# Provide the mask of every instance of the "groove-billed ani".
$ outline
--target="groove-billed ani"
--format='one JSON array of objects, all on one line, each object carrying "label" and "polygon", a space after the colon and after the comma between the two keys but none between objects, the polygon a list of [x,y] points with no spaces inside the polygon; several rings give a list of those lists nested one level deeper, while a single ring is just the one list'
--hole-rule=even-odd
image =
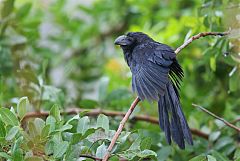
[{"label": "groove-billed ani", "polygon": [[146,99],[149,101],[158,101],[159,121],[161,129],[165,132],[165,135],[168,143],[171,144],[171,139],[178,144],[181,149],[185,149],[185,140],[189,144],[193,145],[192,136],[184,115],[182,111],[180,103],[178,90],[180,86],[180,82],[184,75],[183,71],[181,67],[176,59],[176,55],[173,49],[166,45],[155,41],[147,35],[143,33],[139,32],[130,32],[126,35],[119,36],[114,43],[119,46],[123,49],[124,57],[132,73],[132,90],[137,93],[138,97],[142,100]]}]

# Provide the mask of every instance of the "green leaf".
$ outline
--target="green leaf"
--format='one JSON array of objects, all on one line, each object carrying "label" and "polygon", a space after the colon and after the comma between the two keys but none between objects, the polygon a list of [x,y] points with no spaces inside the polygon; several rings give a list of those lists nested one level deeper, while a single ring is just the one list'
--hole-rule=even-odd
[{"label": "green leaf", "polygon": [[49,136],[50,129],[50,125],[48,124],[47,126],[46,124],[42,130],[41,134],[41,138],[47,138],[48,134]]},{"label": "green leaf", "polygon": [[191,28],[185,36],[184,41],[185,42],[189,39],[192,34],[192,31]]},{"label": "green leaf", "polygon": [[234,142],[234,141],[231,137],[225,136],[223,137],[221,137],[221,138],[217,140],[216,144],[214,146],[215,149],[218,150],[219,150],[226,146],[230,144],[233,144]]},{"label": "green leaf", "polygon": [[210,68],[214,71],[216,71],[216,60],[215,56],[214,56],[210,58]]},{"label": "green leaf", "polygon": [[132,144],[129,149],[130,150],[140,150],[141,137],[138,137]]},{"label": "green leaf", "polygon": [[67,150],[65,155],[64,156],[64,160],[68,161],[66,160],[74,161],[76,159],[75,156],[75,150],[74,152],[75,148],[72,147],[74,146],[69,145],[68,149]]},{"label": "green leaf", "polygon": [[216,151],[213,151],[212,154],[216,159],[218,161],[229,161],[229,159],[220,153]]},{"label": "green leaf", "polygon": [[15,152],[14,150],[13,157],[13,161],[23,161],[24,160],[23,155],[23,150],[19,148],[18,150],[17,148]]},{"label": "green leaf", "polygon": [[0,159],[1,157],[9,160],[12,160],[12,157],[6,153],[4,152],[0,152]]},{"label": "green leaf", "polygon": [[107,133],[102,130],[103,129],[91,130],[90,129],[86,131],[84,135],[90,131],[91,132],[95,132],[93,133],[89,136],[88,137],[87,139],[91,142],[93,143],[99,140],[106,140],[111,141],[112,137],[114,136],[115,132],[114,130],[109,130],[109,132]]},{"label": "green leaf", "polygon": [[13,10],[14,6],[14,0],[5,0],[2,2],[0,3],[3,3],[3,6],[1,10],[1,17],[4,18],[8,16]]},{"label": "green leaf", "polygon": [[108,117],[102,114],[100,114],[97,119],[97,127],[101,127],[102,128],[107,132],[109,131],[109,121]]},{"label": "green leaf", "polygon": [[28,127],[29,133],[32,137],[33,138],[37,137],[35,136],[40,136],[40,135],[37,130],[34,123],[31,121],[28,123]]},{"label": "green leaf", "polygon": [[22,161],[23,159],[23,152],[21,148],[20,149],[20,145],[21,145],[23,141],[23,137],[22,136],[20,137],[15,141],[13,146],[12,147],[12,151],[11,149],[12,153],[12,156],[14,161]]},{"label": "green leaf", "polygon": [[0,142],[4,142],[5,141],[5,137],[0,137]]},{"label": "green leaf", "polygon": [[240,159],[240,148],[238,148],[234,153],[234,160]]},{"label": "green leaf", "polygon": [[94,132],[97,130],[93,128],[89,128],[84,134],[81,138],[81,140],[85,139],[86,138],[90,135],[94,133]]},{"label": "green leaf", "polygon": [[17,14],[17,19],[22,19],[26,16],[27,16],[31,8],[32,4],[30,3],[26,3],[18,9]]},{"label": "green leaf", "polygon": [[150,149],[152,143],[152,139],[149,137],[147,137],[143,139],[140,144],[140,148],[141,150]]},{"label": "green leaf", "polygon": [[55,125],[56,121],[54,117],[52,116],[48,116],[46,120],[46,125],[50,125],[50,132],[53,132],[55,129]]},{"label": "green leaf", "polygon": [[77,120],[81,117],[78,116],[80,115],[78,114],[76,115],[67,121],[66,124],[70,124],[72,121]]},{"label": "green leaf", "polygon": [[213,141],[212,142],[218,139],[221,133],[220,131],[215,131],[217,132],[212,132],[209,137],[209,141]]},{"label": "green leaf", "polygon": [[9,109],[5,108],[0,108],[0,110],[1,120],[7,125],[18,126],[19,124],[19,122],[17,118]]},{"label": "green leaf", "polygon": [[54,145],[54,150],[53,154],[54,158],[61,158],[66,151],[68,147],[68,142],[66,141],[62,141],[64,142],[56,143]]},{"label": "green leaf", "polygon": [[239,76],[238,72],[237,72],[233,73],[233,74],[229,79],[229,87],[230,91],[232,91],[233,92],[238,90],[239,88],[239,84],[240,74]]},{"label": "green leaf", "polygon": [[71,129],[73,126],[69,124],[67,124],[63,125],[60,129],[58,129],[55,131],[61,132]]},{"label": "green leaf", "polygon": [[45,127],[45,123],[44,120],[43,120],[39,118],[35,118],[34,123],[35,126],[38,134],[40,135],[42,133],[42,129]]},{"label": "green leaf", "polygon": [[107,152],[107,147],[103,141],[102,145],[99,146],[96,151],[96,157],[99,158],[103,159],[103,158],[108,151]]},{"label": "green leaf", "polygon": [[55,106],[54,104],[50,111],[50,115],[54,117],[58,123],[59,120],[60,122],[61,120],[61,116],[60,112],[59,107],[56,103]]},{"label": "green leaf", "polygon": [[206,156],[202,154],[200,155],[195,157],[189,160],[190,161],[208,161]]},{"label": "green leaf", "polygon": [[71,138],[71,142],[70,140],[71,143],[69,143],[73,145],[76,144],[82,140],[86,138],[91,134],[92,134],[97,130],[95,129],[91,128],[87,130],[84,135],[83,135],[79,133],[74,133]]},{"label": "green leaf", "polygon": [[124,151],[120,153],[117,154],[123,158],[126,158],[128,160],[133,160],[134,158],[135,156],[136,158],[137,153],[141,152],[138,150],[126,150],[128,151]]},{"label": "green leaf", "polygon": [[150,156],[154,156],[157,157],[157,155],[154,151],[146,149],[142,151],[138,153],[137,152],[137,156],[141,158],[145,158]]},{"label": "green leaf", "polygon": [[11,106],[10,110],[17,118],[17,115],[14,108]]},{"label": "green leaf", "polygon": [[207,159],[209,159],[206,161],[217,161],[216,158],[210,155],[207,155]]},{"label": "green leaf", "polygon": [[235,143],[233,141],[233,143],[228,145],[223,148],[223,150],[222,154],[226,155],[224,156],[229,156],[231,154],[236,150],[237,146],[233,144]]},{"label": "green leaf", "polygon": [[17,105],[17,111],[18,115],[20,118],[21,120],[25,115],[29,106],[29,101],[27,97],[23,97],[21,98],[20,99]]},{"label": "green leaf", "polygon": [[9,141],[13,139],[19,131],[20,126],[19,128],[19,126],[15,126],[11,128],[7,134],[5,138],[8,142]]},{"label": "green leaf", "polygon": [[158,157],[158,161],[163,161],[167,160],[167,158],[171,155],[172,151],[172,147],[170,146],[165,146],[161,148],[157,153]]},{"label": "green leaf", "polygon": [[45,146],[44,150],[47,155],[53,154],[54,150],[54,141],[51,140],[49,141],[45,144]]},{"label": "green leaf", "polygon": [[0,120],[0,137],[5,137],[6,133],[6,130],[3,122]]},{"label": "green leaf", "polygon": [[72,145],[76,144],[81,141],[82,134],[78,133],[74,133],[71,138],[70,144]]},{"label": "green leaf", "polygon": [[26,141],[28,141],[32,140],[32,139],[26,131],[21,130],[19,131],[22,136],[23,136]]},{"label": "green leaf", "polygon": [[88,116],[86,116],[84,117],[79,119],[77,127],[77,132],[83,134],[89,129],[89,125],[90,121]]},{"label": "green leaf", "polygon": [[131,133],[131,132],[122,131],[118,139],[119,142],[124,143],[125,143],[128,137]]},{"label": "green leaf", "polygon": [[89,108],[96,108],[98,106],[98,102],[94,100],[86,99],[82,100],[79,102],[79,107],[86,108],[84,109]]}]

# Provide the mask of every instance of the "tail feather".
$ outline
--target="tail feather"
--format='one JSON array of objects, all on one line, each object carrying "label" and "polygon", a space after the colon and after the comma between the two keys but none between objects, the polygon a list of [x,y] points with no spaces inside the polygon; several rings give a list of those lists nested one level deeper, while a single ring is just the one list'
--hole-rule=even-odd
[{"label": "tail feather", "polygon": [[[160,123],[160,127],[161,127],[163,131],[164,129],[165,134],[168,144],[171,144],[171,132],[169,127],[170,125],[169,119],[169,115],[165,115],[166,112],[167,114],[167,110],[164,108],[159,108],[159,119],[162,119],[158,122]],[[161,106],[165,106],[164,105],[166,101],[164,98],[161,103],[160,101],[161,105]]]},{"label": "tail feather", "polygon": [[171,144],[171,139],[176,143],[177,143],[180,148],[183,149],[185,148],[185,142],[186,140],[188,144],[192,145],[193,143],[191,133],[187,123],[184,115],[182,111],[178,96],[177,95],[176,91],[174,89],[173,85],[170,81],[166,87],[166,90],[165,95],[160,97],[160,99],[158,102],[159,116],[159,120],[161,129],[165,132],[165,135],[169,144]]}]

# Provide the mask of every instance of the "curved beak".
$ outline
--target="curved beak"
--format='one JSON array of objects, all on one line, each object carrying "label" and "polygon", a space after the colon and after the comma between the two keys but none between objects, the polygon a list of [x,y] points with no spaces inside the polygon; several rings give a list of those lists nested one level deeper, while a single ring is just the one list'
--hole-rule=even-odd
[{"label": "curved beak", "polygon": [[123,45],[123,46],[132,44],[133,40],[132,38],[125,35],[121,35],[123,36],[119,36],[114,42],[115,45]]}]

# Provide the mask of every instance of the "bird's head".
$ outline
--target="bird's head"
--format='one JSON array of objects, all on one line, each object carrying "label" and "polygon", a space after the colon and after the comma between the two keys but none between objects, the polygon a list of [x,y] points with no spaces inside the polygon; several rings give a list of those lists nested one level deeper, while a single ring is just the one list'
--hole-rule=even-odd
[{"label": "bird's head", "polygon": [[124,49],[125,48],[133,48],[135,46],[150,40],[151,41],[153,40],[147,35],[141,32],[130,32],[125,35],[122,35],[117,38],[114,43],[116,45],[120,45],[120,47]]}]

